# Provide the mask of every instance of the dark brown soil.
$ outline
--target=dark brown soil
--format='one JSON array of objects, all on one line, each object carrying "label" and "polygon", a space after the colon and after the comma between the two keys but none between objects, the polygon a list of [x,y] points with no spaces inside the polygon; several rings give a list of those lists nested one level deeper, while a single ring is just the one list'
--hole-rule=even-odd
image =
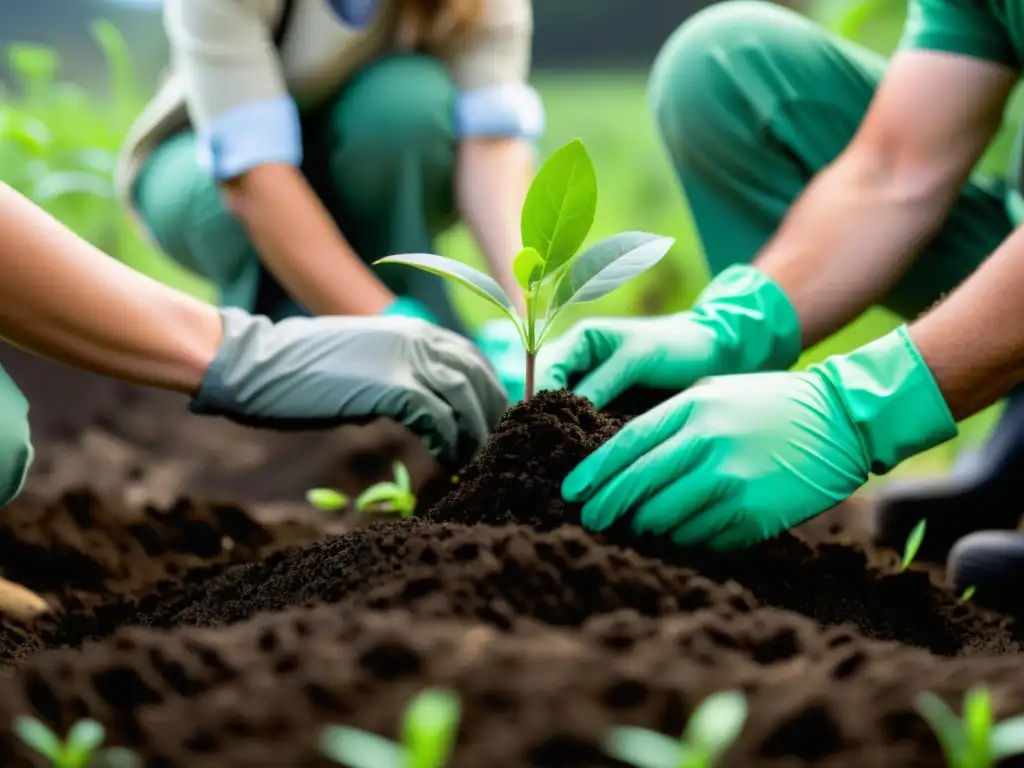
[{"label": "dark brown soil", "polygon": [[563,503],[557,489],[568,470],[618,430],[629,415],[658,401],[659,393],[632,393],[602,414],[567,393],[546,393],[511,410],[471,466],[440,472],[421,492],[422,519],[368,524],[311,512],[300,502],[305,488],[324,484],[353,491],[387,476],[394,457],[407,462],[421,481],[434,469],[420,447],[392,423],[306,435],[264,434],[183,414],[181,402],[10,355],[2,362],[30,395],[40,459],[25,495],[0,514],[0,575],[38,591],[58,609],[34,626],[0,625],[0,766],[40,765],[10,733],[11,716],[30,713],[62,731],[85,715],[107,725],[112,742],[132,746],[153,766],[327,766],[314,749],[317,732],[325,723],[349,723],[395,738],[403,704],[426,685],[450,686],[463,697],[464,715],[454,766],[615,766],[599,749],[609,726],[633,723],[677,734],[697,701],[714,690],[738,686],[749,694],[751,717],[725,766],[941,766],[939,747],[910,705],[920,689],[957,699],[972,684],[990,684],[1000,718],[1024,711],[1019,632],[1013,618],[958,604],[935,570],[899,574],[896,554],[865,545],[855,502],[754,550],[728,555],[683,550],[631,535],[627,522],[600,536],[578,527],[579,510]]}]

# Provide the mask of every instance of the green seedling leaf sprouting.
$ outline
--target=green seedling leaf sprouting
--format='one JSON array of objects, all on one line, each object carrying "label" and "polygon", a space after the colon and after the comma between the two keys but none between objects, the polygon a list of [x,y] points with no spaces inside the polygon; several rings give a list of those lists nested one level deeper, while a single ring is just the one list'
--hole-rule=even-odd
[{"label": "green seedling leaf sprouting", "polygon": [[81,719],[69,729],[66,740],[62,741],[54,731],[34,717],[19,716],[13,720],[12,729],[21,741],[47,759],[54,768],[134,768],[140,764],[137,756],[128,749],[119,748],[97,751],[105,739],[105,728],[98,722],[91,719]]},{"label": "green seedling leaf sprouting", "polygon": [[926,519],[921,519],[912,530],[905,544],[904,552],[900,570],[905,572],[914,560],[923,541],[926,530]]},{"label": "green seedling leaf sprouting", "polygon": [[536,249],[529,246],[520,250],[513,262],[513,270],[515,278],[524,292],[530,291],[533,287],[543,276],[545,262]]},{"label": "green seedling leaf sprouting", "polygon": [[712,768],[738,738],[746,721],[748,710],[746,698],[741,691],[725,691],[710,695],[694,711],[680,740],[675,740],[656,732],[641,728],[621,727],[613,729],[607,745],[608,754],[619,761],[637,768]]},{"label": "green seedling leaf sprouting", "polygon": [[[525,399],[532,397],[536,355],[552,325],[551,320],[569,304],[591,301],[602,297],[656,263],[668,252],[674,240],[638,232],[628,232],[599,242],[581,254],[577,253],[590,232],[595,216],[597,201],[597,183],[593,165],[583,143],[578,138],[552,154],[536,174],[523,205],[521,220],[522,250],[516,255],[513,265],[514,276],[523,293],[524,318],[517,315],[513,302],[494,279],[458,261],[430,254],[402,254],[379,259],[375,264],[390,263],[412,266],[455,281],[501,310],[514,324],[524,348],[526,358]],[[548,312],[539,312],[540,294],[552,295],[543,289],[557,282]]]},{"label": "green seedling leaf sprouting", "polygon": [[961,603],[966,603],[970,601],[973,597],[976,591],[976,586],[968,586],[963,592],[957,601]]},{"label": "green seedling leaf sprouting", "polygon": [[542,277],[552,274],[574,256],[590,232],[596,213],[598,190],[594,166],[581,140],[575,139],[552,154],[536,174],[523,205],[521,219],[522,246],[534,248],[543,260],[544,266]]},{"label": "green seedling leaf sprouting", "polygon": [[551,329],[553,321],[560,312],[570,305],[594,301],[602,298],[659,262],[669,251],[674,243],[674,239],[641,232],[626,232],[602,240],[590,246],[575,258],[561,274],[547,309],[546,327]]},{"label": "green seedling leaf sprouting", "polygon": [[918,713],[929,725],[938,739],[949,768],[988,768],[1009,757],[1024,754],[1024,716],[1015,716],[995,726],[990,692],[984,688],[971,688],[964,697],[962,718],[958,718],[943,699],[929,692],[923,692],[915,698],[915,707]]},{"label": "green seedling leaf sprouting", "polygon": [[396,744],[380,736],[344,726],[330,726],[324,729],[320,738],[321,753],[337,763],[354,768],[443,768],[451,758],[461,715],[459,700],[454,694],[441,690],[425,690],[413,699],[406,708],[402,726],[404,746]]},{"label": "green seedling leaf sprouting", "polygon": [[326,488],[315,488],[307,491],[306,496],[307,500],[311,505],[320,510],[330,512],[337,511],[343,508],[348,504],[349,500],[347,496],[335,490]]},{"label": "green seedling leaf sprouting", "polygon": [[363,512],[381,511],[395,513],[403,517],[411,517],[416,509],[417,500],[411,485],[411,478],[407,469],[400,461],[393,464],[394,482],[387,481],[375,484],[366,489],[356,498],[355,505],[358,511]]}]

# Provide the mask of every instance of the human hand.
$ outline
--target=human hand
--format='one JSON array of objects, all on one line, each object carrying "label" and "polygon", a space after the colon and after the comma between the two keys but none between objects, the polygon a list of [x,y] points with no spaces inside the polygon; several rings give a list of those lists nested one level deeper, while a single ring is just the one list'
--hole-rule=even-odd
[{"label": "human hand", "polygon": [[590,399],[599,410],[634,385],[680,392],[706,376],[789,368],[799,357],[801,340],[798,319],[786,296],[766,274],[753,267],[739,265],[724,271],[706,288],[690,311],[654,318],[603,318],[583,321],[540,350],[538,389],[564,389],[575,377],[583,376],[573,389],[577,395]]},{"label": "human hand", "polygon": [[668,535],[680,546],[704,545],[721,550],[748,547],[773,537],[845,500],[867,480],[870,472],[885,472],[904,458],[954,437],[957,428],[929,371],[903,328],[847,355],[834,357],[804,372],[751,374],[717,377],[674,398],[628,423],[619,433],[577,466],[563,481],[565,501],[583,503],[582,524],[600,531],[627,513],[636,512],[631,525],[638,534]]},{"label": "human hand", "polygon": [[338,316],[313,318],[291,318],[273,325],[268,319],[230,308],[221,310],[224,326],[222,345],[190,407],[194,413],[225,416],[239,423],[281,429],[329,428],[349,421],[378,416],[390,417],[424,438],[432,453],[450,461],[464,460],[484,441],[509,404],[504,391],[482,355],[471,342],[450,331],[411,318]]}]

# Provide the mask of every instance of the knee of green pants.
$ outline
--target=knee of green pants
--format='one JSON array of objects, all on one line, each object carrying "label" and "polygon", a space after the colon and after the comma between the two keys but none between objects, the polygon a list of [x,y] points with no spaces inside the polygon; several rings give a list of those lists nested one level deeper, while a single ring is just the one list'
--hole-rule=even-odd
[{"label": "knee of green pants", "polygon": [[345,88],[330,111],[331,177],[345,209],[346,218],[355,219],[354,224],[381,224],[411,230],[419,223],[425,231],[413,233],[403,239],[411,240],[437,232],[451,224],[454,210],[452,188],[455,151],[454,113],[457,90],[445,67],[436,59],[420,55],[395,55],[369,64]]},{"label": "knee of green pants", "polygon": [[33,457],[33,453],[28,422],[28,404],[21,392],[0,367],[0,508],[4,507],[20,492]]},{"label": "knee of green pants", "polygon": [[713,161],[715,156],[736,154],[737,142],[756,140],[773,110],[790,95],[784,91],[792,87],[791,72],[800,69],[800,60],[816,53],[825,37],[818,27],[801,15],[767,2],[740,0],[710,6],[691,17],[674,32],[657,55],[648,84],[649,99],[658,128],[676,164],[701,159]]}]

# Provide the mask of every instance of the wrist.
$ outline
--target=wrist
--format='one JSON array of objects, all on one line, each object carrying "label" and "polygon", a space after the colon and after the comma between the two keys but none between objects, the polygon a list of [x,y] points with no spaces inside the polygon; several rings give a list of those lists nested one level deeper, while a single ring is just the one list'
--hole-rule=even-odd
[{"label": "wrist", "polygon": [[764,271],[750,265],[734,265],[721,272],[701,293],[689,315],[715,332],[722,373],[749,373],[789,369],[798,359],[801,352],[801,329],[796,311],[779,285]]},{"label": "wrist", "polygon": [[186,329],[184,336],[186,341],[181,351],[180,379],[172,384],[172,388],[194,397],[200,390],[210,367],[217,356],[223,340],[224,324],[220,313],[215,306],[203,304],[200,311],[196,312],[182,327]]},{"label": "wrist", "polygon": [[956,436],[958,431],[956,423],[934,377],[911,339],[905,325],[888,334],[847,354],[834,356],[810,369],[825,378],[831,385],[860,439],[875,474],[884,474],[905,459],[936,446]]}]

